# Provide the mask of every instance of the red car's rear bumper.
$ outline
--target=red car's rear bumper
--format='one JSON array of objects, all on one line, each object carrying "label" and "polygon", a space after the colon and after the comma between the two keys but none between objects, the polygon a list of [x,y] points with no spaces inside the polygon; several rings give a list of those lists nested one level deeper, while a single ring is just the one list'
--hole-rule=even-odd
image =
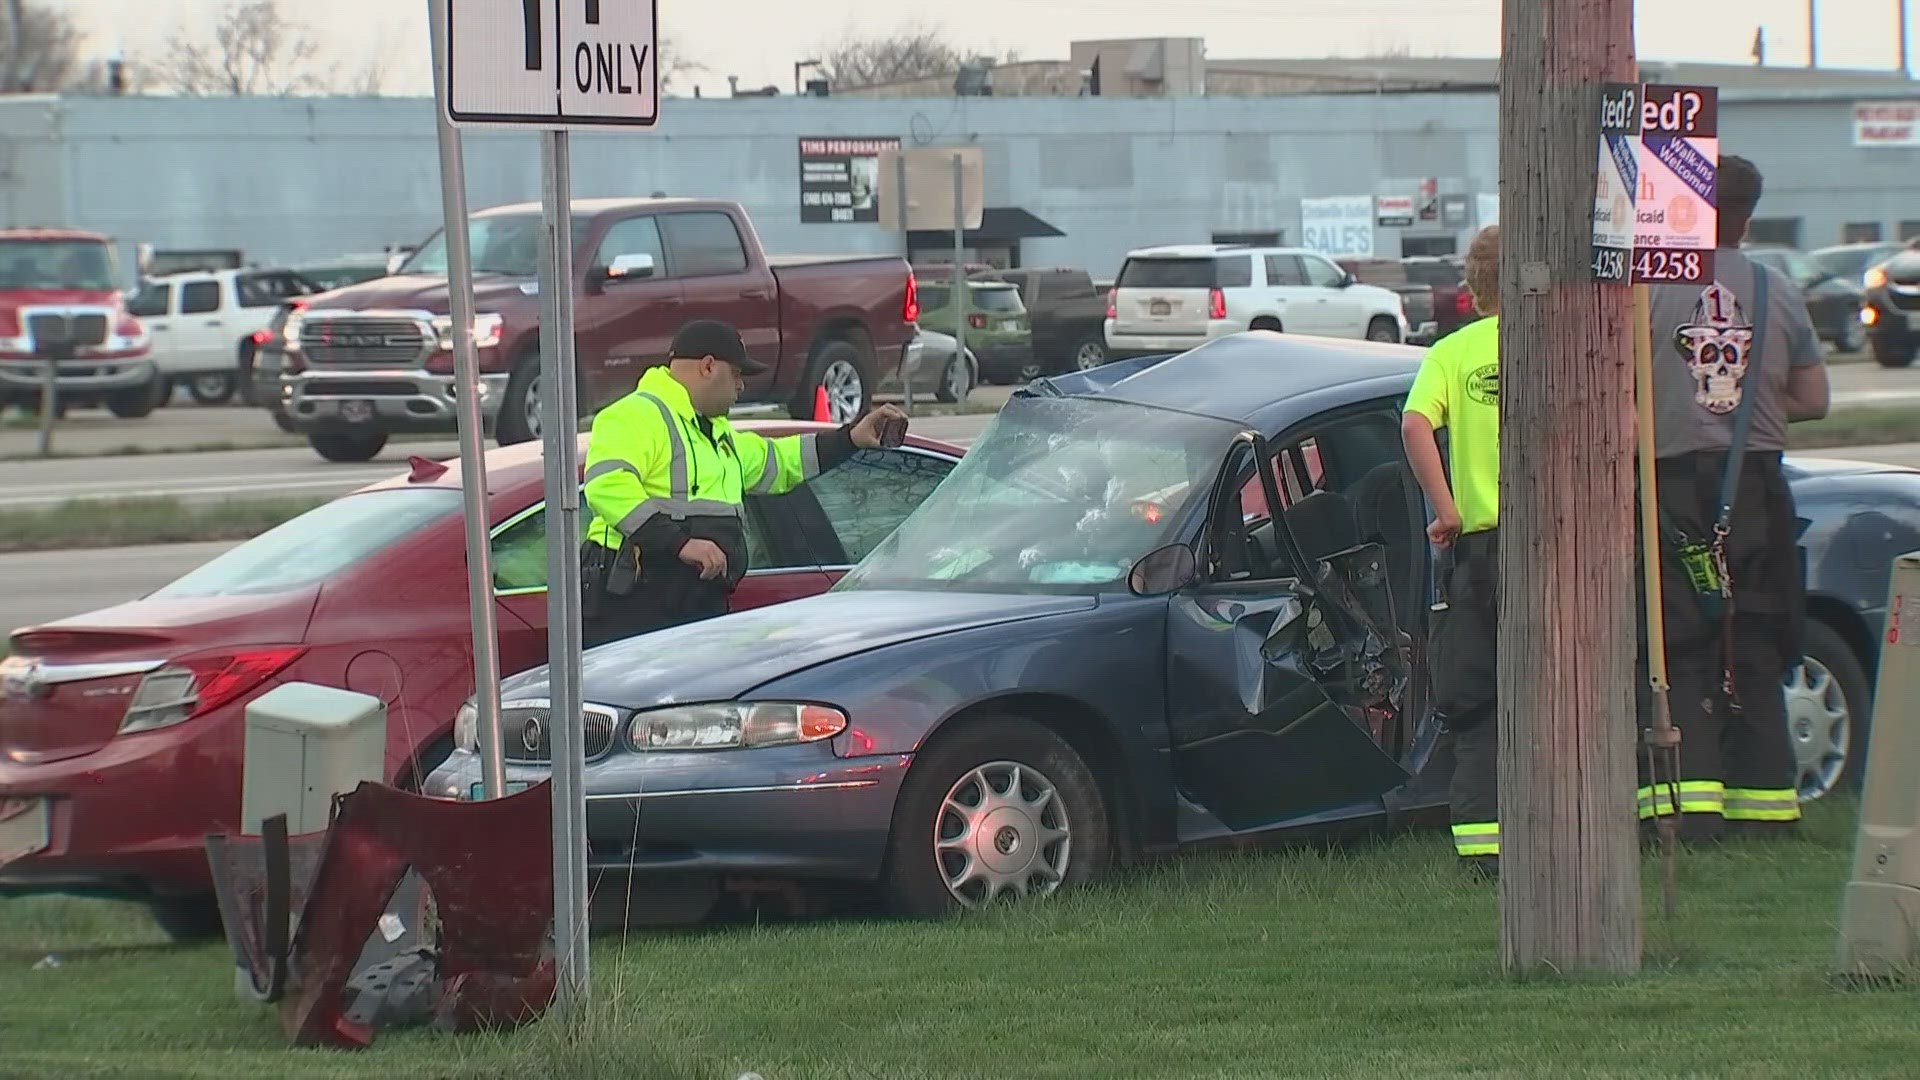
[{"label": "red car's rear bumper", "polygon": [[212,885],[203,841],[209,832],[232,831],[240,813],[242,707],[238,703],[173,728],[116,738],[92,754],[52,763],[23,765],[0,757],[0,799],[27,797],[46,800],[49,827],[45,849],[0,865],[0,893],[76,891],[137,895],[210,891]]}]

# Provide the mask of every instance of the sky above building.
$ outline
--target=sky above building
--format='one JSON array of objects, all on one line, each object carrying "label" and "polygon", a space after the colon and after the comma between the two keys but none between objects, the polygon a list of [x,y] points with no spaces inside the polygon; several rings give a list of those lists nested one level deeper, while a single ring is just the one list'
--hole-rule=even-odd
[{"label": "sky above building", "polygon": [[[724,94],[731,74],[746,88],[772,84],[791,92],[794,62],[849,36],[876,36],[908,26],[937,29],[958,46],[1004,52],[1010,49],[1029,59],[1064,59],[1075,39],[1176,36],[1204,38],[1212,58],[1357,55],[1404,49],[1418,55],[1492,56],[1500,49],[1500,0],[970,0],[963,4],[918,4],[889,0],[658,0],[664,33],[681,53],[702,66],[693,79],[707,95]],[[1756,29],[1764,27],[1769,65],[1805,66],[1808,52],[1808,0],[1638,0],[1637,46],[1642,58],[1749,64]],[[306,22],[323,64],[352,72],[379,61],[389,94],[427,94],[431,88],[425,0],[283,0],[288,11]],[[66,10],[82,29],[97,57],[120,50],[130,57],[163,49],[173,33],[207,39],[232,0],[39,0]],[[1820,65],[1891,70],[1899,67],[1898,12],[1902,0],[1811,0],[1817,8]]]}]

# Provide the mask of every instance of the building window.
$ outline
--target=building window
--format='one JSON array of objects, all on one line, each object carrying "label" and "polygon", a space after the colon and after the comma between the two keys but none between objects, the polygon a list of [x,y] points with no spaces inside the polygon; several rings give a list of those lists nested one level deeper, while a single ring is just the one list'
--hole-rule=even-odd
[{"label": "building window", "polygon": [[1883,236],[1882,225],[1878,222],[1867,222],[1865,223],[1848,223],[1843,226],[1842,243],[1866,243],[1882,241]]},{"label": "building window", "polygon": [[1904,243],[1920,237],[1920,221],[1904,220],[1899,223],[1899,240]]},{"label": "building window", "polygon": [[1254,247],[1275,247],[1283,245],[1284,231],[1269,231],[1267,232],[1212,232],[1212,243],[1223,245],[1242,245]]},{"label": "building window", "polygon": [[1773,244],[1799,248],[1802,222],[1800,218],[1756,218],[1751,221],[1748,232],[1747,241],[1756,244]]}]

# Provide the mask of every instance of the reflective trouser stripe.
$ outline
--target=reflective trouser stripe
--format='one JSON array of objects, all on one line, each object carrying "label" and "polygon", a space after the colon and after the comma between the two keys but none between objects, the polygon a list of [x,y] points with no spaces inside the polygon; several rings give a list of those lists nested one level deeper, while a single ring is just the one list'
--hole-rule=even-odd
[{"label": "reflective trouser stripe", "polygon": [[[1682,814],[1723,814],[1725,802],[1725,788],[1722,781],[1683,781],[1678,784],[1679,810]],[[1641,819],[1673,814],[1673,791],[1669,785],[1643,786],[1637,790],[1638,814]]]},{"label": "reflective trouser stripe", "polygon": [[1796,789],[1754,789],[1728,788],[1725,793],[1724,817],[1728,820],[1759,821],[1793,821],[1802,818]]},{"label": "reflective trouser stripe", "polygon": [[1478,823],[1456,823],[1451,826],[1457,855],[1462,856],[1498,855],[1500,851],[1500,828],[1498,822],[1482,822]]}]

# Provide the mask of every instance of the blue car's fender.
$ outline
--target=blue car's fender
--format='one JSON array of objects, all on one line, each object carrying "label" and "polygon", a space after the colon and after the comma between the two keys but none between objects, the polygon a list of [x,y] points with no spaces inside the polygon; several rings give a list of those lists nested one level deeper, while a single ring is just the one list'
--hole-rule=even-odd
[{"label": "blue car's fender", "polygon": [[[1051,727],[1078,748],[1116,808],[1121,832],[1151,851],[1173,844],[1174,797],[1166,719],[1165,599],[1143,599],[1123,594],[1101,596],[1095,606],[1069,613],[927,637],[867,652],[787,676],[754,689],[750,698],[832,702],[849,712],[850,728],[835,740],[835,752],[846,757],[912,755],[953,725],[990,713],[1012,713]],[[928,604],[938,605],[939,593],[929,593]]]}]

